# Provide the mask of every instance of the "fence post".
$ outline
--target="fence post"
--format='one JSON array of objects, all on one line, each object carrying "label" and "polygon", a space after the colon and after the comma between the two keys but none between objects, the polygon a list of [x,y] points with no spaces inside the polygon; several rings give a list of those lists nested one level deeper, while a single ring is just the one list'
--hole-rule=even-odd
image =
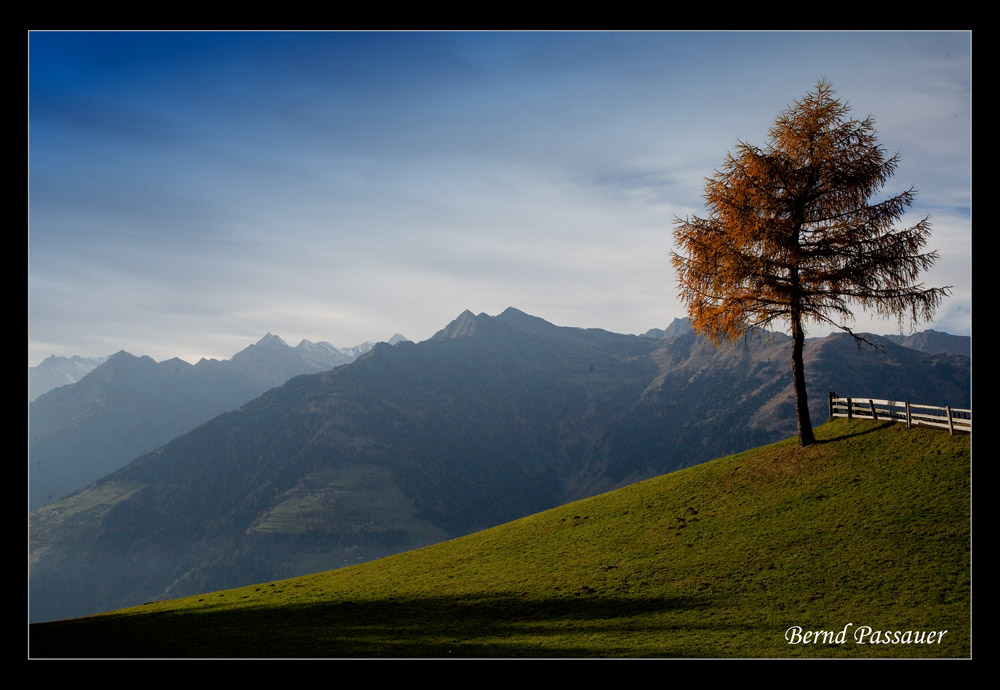
[{"label": "fence post", "polygon": [[871,411],[872,419],[876,421],[878,420],[877,412],[873,400],[869,398],[868,402],[870,406]]},{"label": "fence post", "polygon": [[852,418],[853,406],[852,400],[849,396],[847,399],[846,397],[847,405],[847,415],[848,421],[851,421],[853,417]]},{"label": "fence post", "polygon": [[950,406],[946,406],[946,413],[948,421],[949,434],[954,436],[954,429],[952,417],[951,410]]},{"label": "fence post", "polygon": [[912,428],[911,417],[911,413],[910,406],[909,402],[904,402],[905,409],[906,425],[908,429]]}]

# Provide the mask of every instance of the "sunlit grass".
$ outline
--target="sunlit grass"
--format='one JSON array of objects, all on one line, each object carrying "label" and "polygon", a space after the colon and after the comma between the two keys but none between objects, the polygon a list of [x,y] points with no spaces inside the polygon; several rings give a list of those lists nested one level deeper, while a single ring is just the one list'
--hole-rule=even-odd
[{"label": "sunlit grass", "polygon": [[[671,657],[968,656],[970,648],[969,519],[970,469],[969,438],[898,425],[839,420],[816,429],[820,443],[802,450],[791,440],[683,470],[452,541],[368,563],[308,576],[147,605],[95,617],[30,627],[33,656],[364,657],[618,656]],[[788,645],[783,635],[790,626],[840,630],[848,623],[889,630],[949,630],[939,645]]]}]

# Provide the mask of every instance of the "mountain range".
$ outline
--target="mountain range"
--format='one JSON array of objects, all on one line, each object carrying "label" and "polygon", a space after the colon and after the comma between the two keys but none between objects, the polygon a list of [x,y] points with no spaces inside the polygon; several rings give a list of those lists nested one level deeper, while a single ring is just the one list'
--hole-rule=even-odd
[{"label": "mountain range", "polygon": [[[790,367],[791,338],[757,331],[736,344],[716,348],[679,322],[662,332],[633,337],[600,330],[560,327],[510,308],[498,316],[465,312],[424,343],[379,344],[347,366],[295,378],[236,409],[221,415],[102,478],[84,490],[33,513],[30,526],[31,620],[59,619],[153,600],[317,572],[438,542],[686,466],[790,436],[795,432]],[[826,419],[826,392],[970,408],[970,358],[946,353],[928,354],[873,336],[880,349],[858,348],[847,334],[807,341],[806,366],[813,419]]]},{"label": "mountain range", "polygon": [[928,353],[949,353],[971,357],[971,338],[964,336],[958,336],[929,329],[921,332],[908,335],[892,334],[883,336],[888,340],[900,345]]},{"label": "mountain range", "polygon": [[61,386],[72,384],[81,379],[106,360],[106,357],[85,358],[80,356],[64,357],[51,355],[36,366],[28,368],[28,399],[29,403],[48,391]]},{"label": "mountain range", "polygon": [[[93,363],[97,363],[76,382],[49,390],[29,404],[29,508],[38,508],[82,487],[226,411],[231,410],[298,375],[318,372],[349,363],[375,345],[369,342],[350,348],[339,348],[325,342],[315,343],[305,340],[292,349],[278,336],[269,334],[227,360],[203,359],[193,365],[177,357],[157,363],[148,356],[137,357],[123,351],[101,360],[75,357],[62,363],[76,364],[77,374]],[[45,372],[69,371],[51,356],[35,369]],[[406,340],[398,333],[390,342]]]}]

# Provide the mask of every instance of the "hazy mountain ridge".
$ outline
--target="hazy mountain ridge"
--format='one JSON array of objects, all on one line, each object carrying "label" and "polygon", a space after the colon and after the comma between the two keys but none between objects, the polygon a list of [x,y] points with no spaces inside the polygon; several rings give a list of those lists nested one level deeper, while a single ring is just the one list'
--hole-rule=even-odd
[{"label": "hazy mountain ridge", "polygon": [[227,360],[203,359],[193,365],[176,357],[158,363],[148,356],[138,357],[120,350],[76,382],[50,391],[29,404],[29,506],[37,508],[85,485],[226,411],[231,410],[297,375],[322,371],[348,363],[373,346],[369,342],[352,348],[337,348],[325,342],[315,344],[305,340],[294,349],[270,333]]},{"label": "hazy mountain ridge", "polygon": [[[791,404],[788,336],[767,333],[726,348],[715,348],[691,332],[667,339],[561,327],[511,309],[496,317],[465,312],[427,342],[376,346],[348,366],[297,378],[210,422],[32,517],[32,614],[37,620],[122,606],[166,594],[173,596],[314,572],[439,541],[651,476],[794,434],[794,417],[782,407]],[[889,382],[905,386],[918,378],[935,402],[968,407],[968,358],[931,356],[888,343],[882,352],[854,351],[856,366],[847,379],[823,368],[839,363],[843,348],[835,337],[807,343],[813,419],[825,420],[826,386],[844,395],[870,395],[875,370],[897,368],[903,374]]]},{"label": "hazy mountain ridge", "polygon": [[906,347],[931,354],[946,353],[964,356],[971,358],[971,338],[967,336],[958,336],[930,329],[921,332],[908,335],[891,334],[882,336],[887,340]]},{"label": "hazy mountain ridge", "polygon": [[36,366],[28,368],[28,399],[29,403],[41,395],[55,388],[74,383],[84,377],[108,358],[104,357],[93,357],[87,358],[78,356],[66,357],[51,355]]},{"label": "hazy mountain ridge", "polygon": [[651,329],[642,335],[649,337],[661,338],[678,336],[693,331],[688,318],[675,318],[666,329]]}]

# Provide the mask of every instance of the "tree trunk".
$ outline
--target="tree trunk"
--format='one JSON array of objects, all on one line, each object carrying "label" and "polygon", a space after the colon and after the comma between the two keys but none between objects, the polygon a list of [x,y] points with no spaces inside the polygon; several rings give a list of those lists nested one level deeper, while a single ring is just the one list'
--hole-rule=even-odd
[{"label": "tree trunk", "polygon": [[797,318],[793,318],[792,323],[793,349],[792,364],[797,424],[800,446],[804,447],[816,443],[809,415],[803,357],[804,335],[801,325]]}]

